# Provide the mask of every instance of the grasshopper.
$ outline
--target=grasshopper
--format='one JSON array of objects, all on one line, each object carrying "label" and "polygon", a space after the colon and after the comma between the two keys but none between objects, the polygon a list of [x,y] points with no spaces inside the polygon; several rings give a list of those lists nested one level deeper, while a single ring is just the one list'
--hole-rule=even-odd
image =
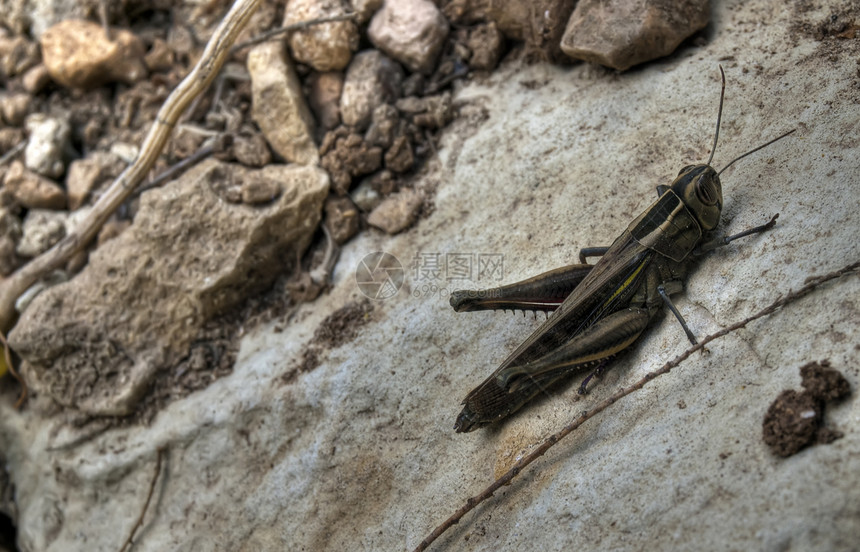
[{"label": "grasshopper", "polygon": [[[670,186],[657,186],[658,199],[631,223],[609,247],[583,248],[579,255],[580,263],[556,269],[517,283],[483,291],[465,290],[452,292],[449,302],[456,312],[503,309],[539,310],[547,312],[547,320],[500,365],[498,369],[466,396],[454,427],[457,432],[467,432],[510,415],[547,388],[575,372],[591,370],[578,391],[584,394],[591,378],[602,373],[613,358],[636,341],[665,305],[677,319],[691,343],[696,344],[695,337],[669,297],[681,291],[690,266],[697,257],[742,237],[767,231],[775,225],[778,214],[765,224],[734,235],[718,237],[711,233],[718,225],[723,203],[720,174],[737,161],[791,134],[794,129],[734,159],[718,172],[711,165],[718,141],[725,89],[725,74],[720,66],[722,86],[713,146],[707,163],[683,167]],[[596,264],[586,264],[588,257],[600,257]]]}]

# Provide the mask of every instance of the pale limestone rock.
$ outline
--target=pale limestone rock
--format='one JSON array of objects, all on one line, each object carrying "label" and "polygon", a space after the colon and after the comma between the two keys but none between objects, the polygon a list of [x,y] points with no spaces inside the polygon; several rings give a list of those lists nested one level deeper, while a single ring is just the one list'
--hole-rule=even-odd
[{"label": "pale limestone rock", "polygon": [[[209,159],[164,188],[144,193],[133,226],[94,251],[86,268],[70,282],[42,293],[24,314],[9,337],[44,387],[39,388],[59,403],[96,415],[122,415],[130,413],[158,369],[169,367],[189,352],[187,348],[204,323],[250,295],[266,288],[273,281],[284,256],[305,250],[319,221],[323,202],[329,190],[326,172],[314,167],[273,165],[255,171]],[[262,206],[235,205],[222,200],[218,186],[250,179],[269,180],[284,188],[278,199]]]},{"label": "pale limestone rock", "polygon": [[709,0],[685,0],[668,4],[661,0],[580,0],[571,16],[561,42],[561,49],[572,58],[596,63],[620,70],[624,70],[647,61],[669,55],[685,39],[708,24],[710,16]]},{"label": "pale limestone rock", "polygon": [[22,206],[33,209],[63,209],[66,205],[66,198],[64,190],[53,181],[29,170],[19,161],[14,161],[9,168],[5,176],[4,186]]},{"label": "pale limestone rock", "polygon": [[304,164],[316,164],[319,156],[313,137],[314,122],[305,100],[300,83],[291,62],[287,56],[282,41],[271,41],[253,47],[248,54],[247,63],[252,85],[252,116],[274,151],[288,161]]},{"label": "pale limestone rock", "polygon": [[64,211],[55,211],[39,209],[30,209],[24,219],[22,226],[22,234],[16,250],[19,256],[30,258],[37,256],[47,250],[66,235],[66,222],[68,218],[68,213]]},{"label": "pale limestone rock", "polygon": [[398,64],[377,50],[368,50],[356,54],[347,71],[340,100],[340,109],[343,122],[360,130],[365,129],[371,121],[373,111],[381,104],[394,102],[400,95],[403,72]]},{"label": "pale limestone rock", "polygon": [[41,41],[43,60],[52,79],[64,86],[74,88],[89,88],[108,82],[116,81],[131,84],[147,76],[147,70],[143,62],[144,50],[142,43],[133,33],[123,29],[112,29],[109,39],[103,28],[95,22],[84,20],[65,20],[51,27],[42,35]]},{"label": "pale limestone rock", "polygon": [[[288,43],[294,59],[298,62],[308,64],[318,71],[340,71],[348,65],[353,52],[357,50],[360,36],[357,26],[350,20],[317,24],[307,29],[295,31],[289,35]],[[347,6],[340,0],[290,0],[286,5],[283,24],[288,25],[310,20],[341,15],[347,12]]]},{"label": "pale limestone rock", "polygon": [[410,188],[406,188],[384,200],[368,215],[368,224],[384,231],[389,234],[396,234],[410,227],[416,219],[424,199],[422,193]]},{"label": "pale limestone rock", "polygon": [[[860,257],[856,194],[860,173],[857,133],[857,40],[830,38],[821,41],[805,31],[830,20],[832,5],[808,3],[798,11],[767,0],[713,3],[716,31],[691,55],[676,56],[621,75],[582,65],[564,68],[509,59],[491,78],[467,82],[453,94],[462,116],[439,133],[438,159],[410,183],[430,189],[433,208],[412,229],[393,236],[363,231],[342,247],[330,290],[285,320],[247,331],[233,373],[165,407],[148,425],[83,425],[45,408],[45,393],[15,411],[10,380],[0,405],[0,423],[6,472],[17,510],[18,548],[26,551],[116,550],[139,518],[161,453],[161,471],[134,543],[134,550],[412,550],[443,520],[551,434],[688,348],[683,332],[668,312],[583,397],[577,394],[580,374],[499,425],[467,434],[454,434],[452,426],[464,395],[493,371],[543,320],[490,313],[453,313],[443,291],[508,283],[576,261],[579,247],[609,244],[655,197],[654,185],[669,183],[683,165],[708,159],[720,89],[719,59],[727,73],[726,105],[716,167],[792,127],[799,132],[737,163],[721,175],[725,204],[720,230],[739,232],[781,213],[773,231],[736,242],[699,260],[674,302],[698,337],[719,331],[803,284],[807,276],[828,273]],[[430,550],[697,550],[709,542],[733,550],[851,550],[857,540],[856,505],[860,503],[860,400],[853,396],[826,414],[844,438],[784,460],[773,456],[762,439],[762,422],[773,397],[800,384],[797,369],[810,360],[830,359],[858,392],[860,278],[849,274],[724,338],[586,422],[436,541]],[[332,330],[331,318],[363,296],[354,277],[363,258],[382,249],[399,259],[406,279],[396,296],[377,302],[348,341],[320,349],[313,336]],[[483,276],[469,282],[417,278],[413,259],[448,254],[503,254],[503,281]],[[308,350],[318,353],[315,369],[301,371]]]},{"label": "pale limestone rock", "polygon": [[70,145],[71,128],[68,119],[48,116],[41,113],[34,113],[28,117],[25,125],[28,133],[28,142],[24,152],[24,158],[27,168],[41,175],[53,178],[60,177],[65,171],[64,156]]},{"label": "pale limestone rock", "polygon": [[387,0],[381,9],[373,17],[368,28],[368,37],[375,46],[413,71],[428,74],[432,72],[437,57],[449,32],[449,27],[445,18],[433,2],[426,0]]}]

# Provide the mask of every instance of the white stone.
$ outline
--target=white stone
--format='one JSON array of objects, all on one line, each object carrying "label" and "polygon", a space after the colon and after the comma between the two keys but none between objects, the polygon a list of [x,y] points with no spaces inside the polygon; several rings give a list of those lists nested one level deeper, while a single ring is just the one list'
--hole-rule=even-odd
[{"label": "white stone", "polygon": [[36,173],[51,178],[57,178],[62,175],[65,170],[64,155],[69,143],[71,129],[68,120],[56,117],[52,117],[39,113],[35,113],[27,117],[26,126],[29,137],[25,152],[25,166]]},{"label": "white stone", "polygon": [[426,0],[387,0],[382,7],[373,17],[368,28],[368,37],[375,46],[413,71],[429,74],[433,69],[434,63],[443,45],[449,29],[446,19],[433,2]]}]

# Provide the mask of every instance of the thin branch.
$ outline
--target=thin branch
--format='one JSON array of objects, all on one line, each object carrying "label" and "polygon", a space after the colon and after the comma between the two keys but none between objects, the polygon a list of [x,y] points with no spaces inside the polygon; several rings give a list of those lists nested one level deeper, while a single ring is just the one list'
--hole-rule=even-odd
[{"label": "thin branch", "polygon": [[135,534],[137,530],[142,524],[147,510],[153,496],[155,487],[161,471],[162,458],[165,448],[161,447],[157,449],[156,464],[153,476],[151,480],[149,490],[147,496],[137,520],[133,526],[127,538],[119,550],[119,552],[123,552],[126,548],[131,546]]},{"label": "thin branch", "polygon": [[231,53],[231,46],[262,0],[237,0],[216,29],[197,64],[187,76],[166,99],[141,147],[137,158],[111,185],[94,206],[90,217],[48,251],[36,258],[0,283],[0,331],[9,331],[15,319],[15,302],[22,293],[50,271],[61,266],[92,240],[111,215],[130,195],[147,174],[162,151],[179,117],[191,101],[209,86]]},{"label": "thin branch", "polygon": [[824,283],[850,273],[856,273],[860,267],[860,262],[855,262],[840,269],[822,276],[808,278],[803,287],[780,298],[767,307],[746,318],[702,339],[697,345],[691,347],[656,371],[648,373],[630,387],[621,389],[588,411],[584,412],[561,430],[547,438],[532,452],[518,461],[512,468],[477,495],[468,499],[466,503],[435,529],[415,548],[415,552],[423,551],[449,528],[458,523],[464,515],[489,498],[502,487],[509,484],[522,470],[543,455],[553,446],[584,423],[622,398],[642,388],[649,382],[658,377],[668,373],[697,351],[703,349],[708,343],[735,331],[758,319],[771,314],[777,310],[807,295]]},{"label": "thin branch", "polygon": [[356,17],[356,13],[347,13],[338,15],[302,21],[268,31],[237,45],[232,48],[231,53],[234,53],[244,48],[265,42],[284,34],[309,28],[309,27],[321,24],[341,21],[352,20]]}]

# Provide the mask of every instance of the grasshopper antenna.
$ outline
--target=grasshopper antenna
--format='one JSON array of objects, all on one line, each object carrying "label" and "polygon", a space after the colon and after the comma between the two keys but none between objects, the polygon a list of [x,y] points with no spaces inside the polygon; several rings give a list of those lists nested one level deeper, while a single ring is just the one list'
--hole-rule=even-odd
[{"label": "grasshopper antenna", "polygon": [[731,161],[717,173],[717,177],[724,171],[737,161],[768,146],[795,132],[797,129],[793,129],[773,139],[768,142],[749,151],[737,157]]},{"label": "grasshopper antenna", "polygon": [[720,127],[726,82],[724,71],[720,64],[719,67],[721,74],[721,90],[716,127],[713,146],[706,165],[710,165],[716,150]]}]

